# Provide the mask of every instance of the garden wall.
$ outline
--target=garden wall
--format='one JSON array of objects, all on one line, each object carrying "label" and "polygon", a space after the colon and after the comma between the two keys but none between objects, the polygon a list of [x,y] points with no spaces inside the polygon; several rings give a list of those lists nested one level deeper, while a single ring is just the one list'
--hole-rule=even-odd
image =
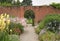
[{"label": "garden wall", "polygon": [[33,11],[35,14],[35,21],[36,23],[43,19],[45,16],[46,15],[52,13],[60,13],[60,9],[56,9],[50,6],[21,6],[17,7],[17,6],[8,7],[4,7],[0,6],[0,14],[3,13],[8,13],[8,14],[17,16],[21,18],[24,18],[24,12],[27,10],[33,10]]}]

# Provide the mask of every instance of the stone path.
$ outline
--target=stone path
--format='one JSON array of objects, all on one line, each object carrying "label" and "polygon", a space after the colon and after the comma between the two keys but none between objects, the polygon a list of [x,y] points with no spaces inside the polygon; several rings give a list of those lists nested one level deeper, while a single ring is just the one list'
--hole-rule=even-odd
[{"label": "stone path", "polygon": [[34,29],[35,28],[30,25],[28,25],[28,26],[24,28],[24,33],[20,35],[20,40],[23,41],[38,41],[38,36],[35,32]]}]

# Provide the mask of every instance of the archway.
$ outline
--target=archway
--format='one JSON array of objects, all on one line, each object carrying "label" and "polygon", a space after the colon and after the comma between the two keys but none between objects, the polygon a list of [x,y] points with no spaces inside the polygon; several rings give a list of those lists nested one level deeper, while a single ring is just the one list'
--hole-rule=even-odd
[{"label": "archway", "polygon": [[34,26],[34,22],[35,16],[33,10],[26,10],[24,14],[24,16],[28,21],[29,22],[33,25],[31,26]]}]

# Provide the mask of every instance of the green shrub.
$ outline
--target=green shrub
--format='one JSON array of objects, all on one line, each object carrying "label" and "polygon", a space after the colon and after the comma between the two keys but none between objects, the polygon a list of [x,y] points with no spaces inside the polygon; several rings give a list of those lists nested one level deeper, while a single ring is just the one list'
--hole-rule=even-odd
[{"label": "green shrub", "polygon": [[46,33],[39,35],[39,41],[60,41],[60,34],[53,33],[49,31],[46,32]]},{"label": "green shrub", "polygon": [[19,23],[15,25],[21,30],[21,32],[25,31],[23,29],[24,27]]},{"label": "green shrub", "polygon": [[60,41],[60,34],[56,34],[55,37],[56,40],[59,41]]},{"label": "green shrub", "polygon": [[9,35],[9,40],[12,41],[20,41],[20,39],[18,35]]},{"label": "green shrub", "polygon": [[11,22],[9,26],[9,29],[13,31],[12,32],[10,31],[9,30],[9,34],[19,34],[23,32],[24,31],[24,27],[19,23],[17,23]]},{"label": "green shrub", "polygon": [[55,41],[55,34],[49,31],[41,35],[39,35],[39,41]]},{"label": "green shrub", "polygon": [[[40,29],[40,30],[37,30],[38,34],[41,30],[41,29],[45,28],[48,26],[46,26],[49,22],[57,20],[55,21],[60,22],[60,14],[49,14],[38,24],[40,25],[36,28]],[[51,29],[52,29],[52,28],[51,27]]]}]

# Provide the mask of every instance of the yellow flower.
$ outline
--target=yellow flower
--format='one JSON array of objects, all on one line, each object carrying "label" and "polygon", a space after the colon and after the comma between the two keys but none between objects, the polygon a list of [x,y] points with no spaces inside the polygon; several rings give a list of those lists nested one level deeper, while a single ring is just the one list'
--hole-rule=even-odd
[{"label": "yellow flower", "polygon": [[5,16],[1,16],[1,19],[5,18],[3,17]]},{"label": "yellow flower", "polygon": [[0,25],[1,23],[1,18],[0,20]]},{"label": "yellow flower", "polygon": [[6,21],[8,25],[10,24],[10,20],[9,19]]},{"label": "yellow flower", "polygon": [[7,16],[6,12],[4,16],[6,17]]},{"label": "yellow flower", "polygon": [[0,30],[2,30],[2,27],[0,27]]},{"label": "yellow flower", "polygon": [[[5,28],[5,26],[7,30],[8,28],[9,23],[10,24],[9,14],[8,16],[5,12],[5,15],[1,14],[0,17],[0,29],[2,32]],[[6,26],[7,24],[7,28]],[[5,19],[6,18],[8,19]]]},{"label": "yellow flower", "polygon": [[3,14],[0,15],[3,16]]},{"label": "yellow flower", "polygon": [[7,15],[7,18],[9,18],[9,15]]}]

